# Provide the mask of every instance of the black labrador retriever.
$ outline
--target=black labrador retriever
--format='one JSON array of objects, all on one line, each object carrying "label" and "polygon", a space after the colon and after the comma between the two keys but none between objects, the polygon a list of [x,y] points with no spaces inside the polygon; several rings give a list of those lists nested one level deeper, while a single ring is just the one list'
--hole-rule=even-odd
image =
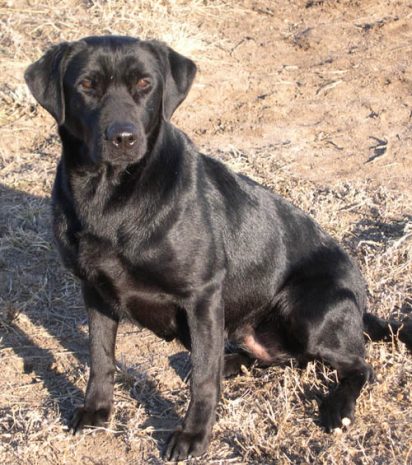
[{"label": "black labrador retriever", "polygon": [[[63,147],[53,190],[54,232],[63,261],[81,280],[85,304],[89,314],[91,368],[84,406],[75,412],[71,424],[73,432],[84,426],[103,424],[111,413],[115,366],[115,339],[119,320],[127,316],[166,340],[178,339],[192,354],[191,401],[182,427],[170,437],[163,456],[170,461],[203,454],[208,445],[220,392],[222,375],[232,375],[255,360],[267,365],[294,357],[301,362],[320,359],[337,370],[340,384],[321,404],[321,421],[328,432],[353,420],[356,399],[373,372],[364,359],[364,331],[373,339],[389,338],[393,331],[412,349],[412,325],[385,321],[366,313],[365,286],[357,267],[339,245],[302,211],[245,176],[235,174],[221,163],[198,152],[187,136],[170,123],[171,116],[187,95],[196,73],[196,65],[161,42],[106,35],[57,45],[26,70],[25,79],[35,98],[56,119]],[[225,341],[239,349],[225,356]]]}]

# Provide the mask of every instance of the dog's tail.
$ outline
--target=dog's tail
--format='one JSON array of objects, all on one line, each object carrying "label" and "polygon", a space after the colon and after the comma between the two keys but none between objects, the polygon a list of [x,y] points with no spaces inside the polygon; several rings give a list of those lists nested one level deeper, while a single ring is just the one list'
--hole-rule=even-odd
[{"label": "dog's tail", "polygon": [[367,336],[373,341],[386,340],[390,340],[393,335],[397,335],[400,340],[407,346],[410,351],[412,351],[412,321],[401,322],[396,320],[385,320],[369,313],[364,313],[363,318],[364,330]]}]

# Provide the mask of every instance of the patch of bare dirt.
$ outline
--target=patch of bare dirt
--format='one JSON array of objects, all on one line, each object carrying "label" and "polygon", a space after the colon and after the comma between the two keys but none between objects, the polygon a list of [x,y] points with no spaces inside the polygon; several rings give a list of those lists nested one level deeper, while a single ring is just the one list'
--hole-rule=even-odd
[{"label": "patch of bare dirt", "polygon": [[[412,5],[403,2],[365,1],[283,2],[247,2],[233,9],[232,15],[221,15],[213,26],[221,41],[210,63],[200,63],[201,73],[190,98],[189,111],[194,107],[193,115],[186,125],[201,145],[205,139],[213,148],[231,145],[247,149],[264,145],[280,147],[279,156],[293,168],[294,173],[314,181],[332,183],[338,180],[369,180],[396,189],[410,190],[412,178],[411,134],[412,76],[411,64],[412,54]],[[187,115],[182,110],[179,114],[179,123]]]}]

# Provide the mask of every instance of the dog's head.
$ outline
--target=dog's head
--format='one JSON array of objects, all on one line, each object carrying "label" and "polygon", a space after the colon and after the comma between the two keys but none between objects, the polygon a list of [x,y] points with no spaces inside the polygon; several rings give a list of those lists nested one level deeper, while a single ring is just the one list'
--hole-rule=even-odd
[{"label": "dog's head", "polygon": [[36,100],[54,117],[58,124],[86,145],[89,155],[94,163],[102,162],[127,164],[139,161],[146,153],[151,135],[157,130],[162,119],[168,120],[187,95],[196,73],[196,65],[191,61],[160,42],[154,41],[143,41],[135,38],[114,36],[87,37],[77,42],[63,43],[53,47],[40,59],[28,67],[25,74],[25,79]]}]

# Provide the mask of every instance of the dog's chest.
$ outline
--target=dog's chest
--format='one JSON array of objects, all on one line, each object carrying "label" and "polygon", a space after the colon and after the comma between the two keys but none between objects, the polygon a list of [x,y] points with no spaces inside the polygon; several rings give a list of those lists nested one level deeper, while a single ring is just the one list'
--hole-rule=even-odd
[{"label": "dog's chest", "polygon": [[[174,338],[181,332],[180,328],[184,325],[180,309],[193,292],[196,282],[189,271],[194,256],[186,245],[181,249],[182,235],[171,229],[175,227],[174,217],[168,222],[162,217],[163,222],[158,221],[158,209],[145,207],[137,195],[125,196],[120,200],[102,179],[98,180],[75,179],[68,196],[59,189],[60,185],[57,179],[53,200],[55,235],[61,254],[66,265],[82,280],[95,288],[120,316],[126,316],[135,320],[166,340]],[[165,222],[171,224],[166,235],[164,227]]]},{"label": "dog's chest", "polygon": [[173,339],[176,335],[176,317],[177,313],[176,296],[169,291],[170,282],[165,279],[161,270],[148,264],[144,266],[138,262],[131,265],[113,246],[101,239],[86,233],[80,236],[79,243],[78,264],[87,281],[94,286],[105,299],[122,316],[126,316],[136,321],[143,326],[148,328],[164,339]]}]

